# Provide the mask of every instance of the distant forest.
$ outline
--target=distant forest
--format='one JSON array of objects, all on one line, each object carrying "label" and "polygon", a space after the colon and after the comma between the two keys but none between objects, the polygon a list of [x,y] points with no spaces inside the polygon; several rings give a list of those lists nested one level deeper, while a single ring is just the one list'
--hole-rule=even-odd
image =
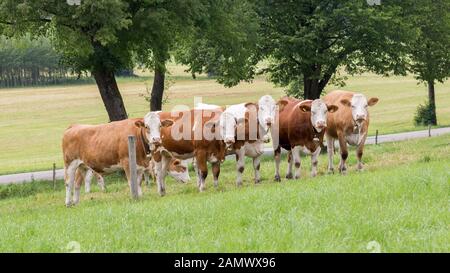
[{"label": "distant forest", "polygon": [[0,36],[0,87],[13,87],[56,84],[64,83],[77,78],[70,70],[62,64],[61,57],[52,47],[48,38],[40,38],[32,39],[29,37],[23,37],[19,39],[9,39]]}]

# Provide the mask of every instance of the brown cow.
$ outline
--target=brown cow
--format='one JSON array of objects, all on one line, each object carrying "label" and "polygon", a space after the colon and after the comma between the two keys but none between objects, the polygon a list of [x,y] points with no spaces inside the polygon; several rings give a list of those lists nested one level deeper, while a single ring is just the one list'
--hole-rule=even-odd
[{"label": "brown cow", "polygon": [[158,189],[161,196],[165,195],[165,185],[164,180],[167,173],[168,166],[171,157],[182,159],[195,158],[197,170],[197,184],[200,191],[204,191],[206,187],[205,182],[208,173],[207,162],[211,162],[215,186],[217,183],[220,172],[220,163],[224,161],[225,157],[225,145],[218,135],[218,129],[216,132],[216,121],[219,119],[222,109],[205,110],[197,109],[192,110],[173,112],[160,112],[160,119],[174,119],[174,124],[170,127],[161,129],[162,141],[162,146],[158,148],[152,159],[156,165],[155,171]]},{"label": "brown cow", "polygon": [[[159,116],[156,112],[149,112],[144,119],[131,119],[113,122],[107,124],[95,125],[71,125],[64,133],[62,145],[65,169],[66,197],[66,206],[79,203],[80,186],[87,170],[91,169],[100,174],[107,174],[119,169],[123,169],[129,182],[128,136],[132,135],[136,136],[136,157],[138,168],[138,177],[141,177],[143,172],[148,166],[149,160],[148,156],[151,154],[153,146],[161,143],[160,128],[168,126],[174,123],[169,118],[161,122]],[[74,192],[73,202],[70,200],[75,181],[75,174],[78,169],[80,173]],[[139,194],[143,193],[139,185]]]},{"label": "brown cow", "polygon": [[[319,99],[313,101],[309,100],[302,101],[294,98],[285,97],[277,103],[280,107],[278,120],[276,125],[272,129],[272,136],[276,166],[275,181],[281,181],[280,177],[279,170],[281,148],[288,150],[288,171],[285,178],[293,179],[292,168],[293,163],[295,163],[296,172],[294,178],[296,179],[300,178],[301,161],[300,160],[300,150],[311,155],[312,168],[311,175],[313,177],[317,175],[317,168],[318,160],[317,158],[320,153],[321,145],[327,124],[326,120],[327,112],[333,113],[338,107],[334,105],[328,105]],[[276,139],[278,132],[278,141]]]},{"label": "brown cow", "polygon": [[327,103],[340,105],[339,110],[332,114],[328,115],[327,144],[328,160],[328,172],[334,172],[333,162],[334,146],[335,139],[339,139],[339,144],[341,156],[339,167],[339,171],[345,175],[347,169],[346,164],[346,160],[348,156],[348,152],[347,143],[351,145],[356,145],[357,147],[356,153],[358,162],[357,169],[361,170],[363,169],[362,158],[364,145],[367,135],[369,123],[369,116],[368,107],[374,105],[378,102],[379,98],[370,98],[368,101],[363,94],[358,94],[347,91],[336,90],[328,94],[323,98]]}]

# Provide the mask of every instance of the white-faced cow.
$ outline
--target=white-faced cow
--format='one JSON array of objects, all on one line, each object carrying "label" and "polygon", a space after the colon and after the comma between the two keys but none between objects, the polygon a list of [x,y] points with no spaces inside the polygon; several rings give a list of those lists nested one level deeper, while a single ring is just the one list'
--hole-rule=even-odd
[{"label": "white-faced cow", "polygon": [[[269,130],[274,122],[277,107],[275,102],[271,96],[265,95],[259,99],[258,103],[244,103],[228,106],[223,112],[217,125],[220,131],[221,138],[224,140],[229,154],[235,153],[237,163],[236,168],[237,174],[236,183],[238,186],[242,185],[242,176],[245,166],[245,156],[253,158],[254,178],[255,183],[260,183],[260,161],[261,157],[264,152],[264,143],[269,140]],[[212,109],[219,106],[209,105],[201,105],[207,109]]]},{"label": "white-faced cow", "polygon": [[328,169],[330,173],[334,171],[333,163],[334,145],[335,139],[338,139],[339,143],[341,157],[339,167],[339,171],[345,175],[347,169],[346,162],[348,155],[347,143],[351,145],[357,145],[356,154],[358,163],[357,166],[358,171],[363,169],[362,158],[364,146],[368,131],[369,121],[369,116],[368,107],[374,105],[378,102],[378,98],[370,98],[368,101],[364,95],[346,91],[336,90],[326,95],[323,99],[329,104],[334,104],[339,105],[339,110],[332,114],[328,115],[327,122],[328,122],[327,135]]},{"label": "white-faced cow", "polygon": [[[335,112],[338,108],[336,105],[328,104],[319,99],[313,101],[309,100],[302,101],[294,98],[285,97],[276,103],[280,106],[278,123],[272,131],[274,142],[273,140],[274,153],[276,164],[275,180],[280,182],[279,166],[281,159],[281,148],[288,150],[288,171],[285,178],[291,179],[294,177],[296,179],[300,178],[301,163],[300,158],[300,151],[311,155],[311,166],[312,164],[311,176],[313,177],[317,175],[318,156],[320,152],[327,123],[327,113]],[[293,176],[292,169],[293,163],[296,169],[295,176]],[[278,132],[278,142],[275,137]]]},{"label": "white-faced cow", "polygon": [[[149,161],[149,156],[152,152],[151,147],[161,144],[160,128],[172,125],[173,121],[167,118],[161,122],[159,115],[155,112],[151,112],[146,115],[144,119],[131,119],[113,122],[107,124],[95,125],[73,125],[66,129],[63,136],[62,146],[65,170],[66,196],[65,204],[68,206],[79,203],[80,189],[87,170],[91,169],[102,175],[110,173],[120,169],[124,170],[130,184],[129,160],[128,151],[128,136],[132,135],[136,136],[136,157],[138,168],[138,177],[142,177],[144,170],[148,167]],[[75,182],[75,175],[77,170],[80,172],[79,179]],[[75,190],[72,202],[71,195],[75,183]],[[142,190],[139,184],[138,191],[141,196]]]}]

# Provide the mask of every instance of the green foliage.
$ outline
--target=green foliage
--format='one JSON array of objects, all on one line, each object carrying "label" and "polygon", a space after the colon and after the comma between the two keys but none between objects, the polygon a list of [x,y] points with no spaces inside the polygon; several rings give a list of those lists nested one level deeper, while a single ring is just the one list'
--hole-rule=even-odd
[{"label": "green foliage", "polygon": [[8,39],[4,36],[0,36],[0,87],[8,87],[36,85],[56,84],[66,82],[70,74],[69,69],[61,64],[61,56],[55,52],[51,45],[49,40],[41,37],[37,38],[32,38],[28,36],[21,38],[12,38]]},{"label": "green foliage", "polygon": [[249,1],[223,0],[210,0],[205,7],[208,11],[209,16],[203,18],[193,29],[188,38],[188,42],[179,46],[175,52],[176,60],[184,64],[189,66],[188,71],[193,74],[200,73],[212,73],[219,82],[229,87],[236,85],[242,80],[251,80],[254,76],[255,67],[257,63],[257,59],[255,55],[258,38],[257,32],[259,27],[258,19],[253,6]]},{"label": "green foliage", "polygon": [[404,2],[406,13],[410,21],[416,32],[413,40],[408,43],[408,49],[409,57],[412,61],[409,69],[416,77],[419,81],[427,83],[430,82],[444,82],[450,75],[450,0],[421,0],[423,1]]},{"label": "green foliage", "polygon": [[[261,21],[260,34],[261,38],[260,55],[269,57],[270,64],[266,71],[270,73],[270,80],[282,86],[293,86],[298,87],[298,94],[304,93],[306,97],[317,97],[336,73],[338,67],[343,67],[351,74],[369,70],[379,73],[393,72],[399,74],[405,74],[404,42],[408,40],[409,33],[400,15],[401,9],[391,3],[394,1],[385,1],[379,6],[370,6],[364,1],[357,0],[335,1],[276,1],[255,1],[261,4],[257,8]],[[303,90],[299,91],[301,86]]]},{"label": "green foliage", "polygon": [[432,124],[436,124],[436,120],[435,109],[436,111],[434,104],[431,104],[427,102],[428,103],[422,104],[424,105],[420,104],[417,108],[414,118],[414,124],[417,126],[426,126]]}]

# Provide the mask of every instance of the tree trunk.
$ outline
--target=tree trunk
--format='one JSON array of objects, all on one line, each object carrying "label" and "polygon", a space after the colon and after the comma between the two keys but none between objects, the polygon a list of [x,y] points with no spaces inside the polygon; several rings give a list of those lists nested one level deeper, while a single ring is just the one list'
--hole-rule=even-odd
[{"label": "tree trunk", "polygon": [[319,80],[315,79],[309,79],[305,78],[304,81],[304,98],[307,99],[312,100],[320,98],[323,88],[320,88],[319,84]]},{"label": "tree trunk", "polygon": [[150,111],[161,111],[162,109],[162,103],[164,90],[165,78],[165,72],[159,68],[157,67],[154,72],[154,80],[151,94],[150,107]]},{"label": "tree trunk", "polygon": [[125,107],[119,90],[117,84],[115,77],[114,72],[106,69],[99,68],[94,70],[92,73],[95,79],[102,98],[104,104],[108,114],[110,121],[116,121],[120,120],[127,119],[127,115]]},{"label": "tree trunk", "polygon": [[434,81],[428,81],[428,92],[429,104],[431,108],[432,113],[431,114],[431,121],[430,119],[431,125],[437,125],[436,107],[435,100],[435,92]]}]

